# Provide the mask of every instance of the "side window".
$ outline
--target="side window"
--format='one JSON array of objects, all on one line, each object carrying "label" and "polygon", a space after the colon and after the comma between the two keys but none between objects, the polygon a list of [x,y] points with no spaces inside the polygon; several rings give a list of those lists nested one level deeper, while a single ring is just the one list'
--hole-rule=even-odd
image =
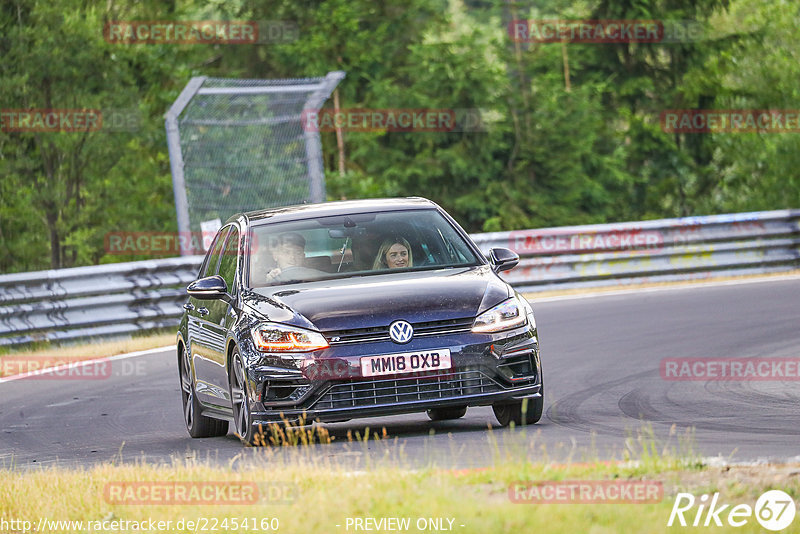
[{"label": "side window", "polygon": [[232,227],[223,250],[222,257],[220,262],[218,274],[225,280],[228,290],[231,295],[235,294],[236,290],[234,283],[237,267],[237,263],[239,247],[239,234],[237,229]]},{"label": "side window", "polygon": [[228,234],[230,227],[225,227],[217,234],[212,248],[207,257],[203,272],[200,277],[212,276],[212,275],[217,274],[217,268],[221,250],[225,242],[225,238]]}]

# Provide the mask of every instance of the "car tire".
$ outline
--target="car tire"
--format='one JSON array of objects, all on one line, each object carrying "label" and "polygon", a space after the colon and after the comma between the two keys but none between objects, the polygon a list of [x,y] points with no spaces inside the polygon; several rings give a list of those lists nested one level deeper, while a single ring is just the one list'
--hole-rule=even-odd
[{"label": "car tire", "polygon": [[504,427],[513,422],[517,426],[524,425],[531,425],[537,423],[541,418],[543,412],[544,398],[544,389],[542,388],[540,397],[527,399],[527,407],[523,415],[523,401],[512,403],[494,404],[492,407],[496,418],[500,425]]},{"label": "car tire", "polygon": [[201,407],[196,394],[190,360],[189,351],[181,346],[182,352],[180,360],[179,369],[184,420],[189,435],[193,438],[219,437],[227,434],[229,425],[227,421],[208,417],[201,415]]},{"label": "car tire", "polygon": [[256,445],[256,433],[253,427],[253,419],[248,401],[247,382],[244,371],[244,365],[238,348],[234,348],[231,355],[229,371],[229,383],[230,393],[233,415],[234,430],[244,444],[249,445]]},{"label": "car tire", "polygon": [[435,408],[427,410],[428,417],[433,421],[451,420],[461,418],[466,414],[467,408],[466,406],[462,407]]}]

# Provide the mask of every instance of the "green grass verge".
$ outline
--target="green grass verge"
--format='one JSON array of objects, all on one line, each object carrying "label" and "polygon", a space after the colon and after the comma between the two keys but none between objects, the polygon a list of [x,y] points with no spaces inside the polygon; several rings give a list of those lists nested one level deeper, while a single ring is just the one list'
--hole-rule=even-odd
[{"label": "green grass verge", "polygon": [[[654,450],[646,436],[629,444],[628,451],[638,451],[623,462],[557,463],[545,460],[514,459],[514,450],[495,457],[492,467],[463,470],[444,469],[433,466],[415,470],[402,466],[402,448],[389,439],[353,441],[354,446],[384,451],[383,457],[356,471],[325,452],[326,445],[304,440],[307,444],[262,447],[223,466],[191,461],[176,461],[169,465],[109,464],[83,469],[44,468],[35,470],[0,470],[0,518],[25,520],[37,527],[40,520],[83,520],[82,532],[96,532],[101,524],[113,529],[115,520],[134,522],[163,521],[161,529],[144,528],[139,531],[200,532],[271,532],[277,523],[277,532],[300,533],[366,532],[354,529],[353,519],[409,518],[408,532],[420,532],[416,521],[435,518],[454,532],[487,534],[497,532],[600,533],[637,532],[647,533],[688,531],[729,532],[731,527],[718,528],[666,527],[677,492],[686,491],[696,494],[720,492],[720,503],[753,505],[760,494],[767,489],[780,489],[797,498],[800,493],[800,469],[796,466],[708,467],[692,456]],[[615,480],[619,482],[652,481],[663,484],[663,501],[647,504],[545,504],[513,503],[509,497],[509,486],[519,481],[590,481]],[[152,488],[192,487],[199,491],[205,481],[228,492],[193,504],[178,504],[153,497]],[[236,500],[237,504],[220,501],[255,485],[262,500],[248,498]],[[734,531],[746,533],[763,531],[753,517],[745,526]],[[77,524],[55,529],[51,523],[48,532],[77,531]],[[528,441],[523,430],[515,433],[521,443]],[[131,522],[126,529],[118,525],[116,531],[132,531]],[[129,489],[147,487],[146,494]],[[151,502],[143,504],[136,499],[148,497]],[[274,517],[278,522],[261,523]]]}]

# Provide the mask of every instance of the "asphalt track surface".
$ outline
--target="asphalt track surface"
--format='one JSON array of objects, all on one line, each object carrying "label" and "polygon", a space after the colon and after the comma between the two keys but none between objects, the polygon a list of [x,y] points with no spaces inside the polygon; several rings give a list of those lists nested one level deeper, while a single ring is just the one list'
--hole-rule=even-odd
[{"label": "asphalt track surface", "polygon": [[[500,457],[524,455],[555,460],[620,459],[626,450],[639,451],[637,436],[652,431],[658,449],[684,450],[689,447],[702,456],[721,456],[728,461],[800,461],[800,381],[668,381],[661,378],[660,360],[677,357],[800,357],[800,279],[678,288],[533,303],[540,332],[546,391],[545,415],[540,423],[524,430],[499,427],[489,407],[470,408],[462,420],[432,423],[424,413],[357,420],[324,426],[335,438],[332,444],[318,446],[312,451],[296,447],[244,448],[232,433],[220,438],[190,439],[183,425],[176,360],[172,350],[113,362],[110,375],[91,380],[68,377],[34,377],[0,383],[0,467],[23,468],[50,465],[89,465],[100,462],[166,462],[191,458],[227,465],[232,462],[273,461],[310,454],[363,468],[383,462],[412,466],[427,465],[462,467],[489,465]],[[373,432],[385,428],[388,440],[364,443],[348,442],[347,433],[363,435],[366,426]]]}]

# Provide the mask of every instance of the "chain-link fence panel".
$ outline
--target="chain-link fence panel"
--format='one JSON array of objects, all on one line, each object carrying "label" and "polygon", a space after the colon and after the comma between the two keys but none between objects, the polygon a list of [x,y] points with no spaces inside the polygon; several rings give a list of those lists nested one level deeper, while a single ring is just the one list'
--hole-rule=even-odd
[{"label": "chain-link fence panel", "polygon": [[305,201],[320,202],[325,201],[325,188],[319,132],[302,127],[303,110],[319,109],[345,75],[337,70],[322,78],[272,80],[251,80],[198,77],[191,80],[165,116],[179,232],[199,231],[203,222],[218,219],[222,221],[237,212],[301,203]]}]

